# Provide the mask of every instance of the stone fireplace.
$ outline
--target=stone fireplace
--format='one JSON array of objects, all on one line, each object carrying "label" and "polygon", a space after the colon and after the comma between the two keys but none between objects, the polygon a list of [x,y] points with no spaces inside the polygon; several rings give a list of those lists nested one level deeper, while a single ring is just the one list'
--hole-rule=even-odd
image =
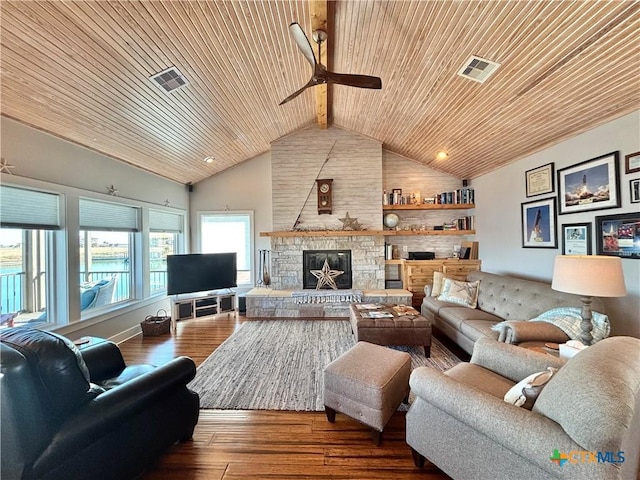
[{"label": "stone fireplace", "polygon": [[[272,251],[271,274],[272,288],[283,290],[301,290],[305,288],[316,288],[317,278],[311,275],[312,284],[305,287],[305,267],[303,267],[304,251],[317,251],[350,252],[351,276],[351,285],[339,288],[366,289],[384,289],[385,270],[384,249],[384,237],[380,236],[356,235],[348,236],[308,237],[304,236],[282,237],[271,237]],[[333,264],[329,261],[330,267],[334,269],[347,271],[344,264]],[[323,257],[321,263],[317,269],[322,269]]]},{"label": "stone fireplace", "polygon": [[311,272],[322,271],[326,264],[330,270],[335,272],[340,271],[336,276],[331,275],[327,283],[319,288],[330,289],[334,288],[329,283],[333,281],[338,289],[352,289],[351,250],[304,250],[302,267],[303,275],[303,289],[316,289],[318,285],[322,283],[318,277]]}]

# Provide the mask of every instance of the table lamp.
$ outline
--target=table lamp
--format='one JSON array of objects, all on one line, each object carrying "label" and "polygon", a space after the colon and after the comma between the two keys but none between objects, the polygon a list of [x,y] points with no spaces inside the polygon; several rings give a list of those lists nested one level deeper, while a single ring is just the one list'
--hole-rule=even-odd
[{"label": "table lamp", "polygon": [[623,275],[621,259],[617,257],[592,255],[557,255],[555,261],[551,288],[558,291],[581,295],[582,306],[581,317],[581,342],[586,345],[591,345],[593,338],[591,332],[593,328],[591,307],[592,297],[621,297],[627,294]]}]

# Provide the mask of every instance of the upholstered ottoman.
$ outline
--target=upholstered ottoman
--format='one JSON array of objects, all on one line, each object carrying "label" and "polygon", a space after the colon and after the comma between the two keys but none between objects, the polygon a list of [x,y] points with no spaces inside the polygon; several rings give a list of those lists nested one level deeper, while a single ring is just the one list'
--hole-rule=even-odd
[{"label": "upholstered ottoman", "polygon": [[356,303],[350,305],[350,323],[356,342],[361,341],[382,345],[423,346],[425,351],[425,356],[430,358],[430,349],[432,341],[432,329],[433,321],[426,318],[411,306],[386,304],[360,304]]},{"label": "upholstered ottoman", "polygon": [[325,411],[329,422],[334,423],[336,412],[345,414],[372,428],[373,442],[380,445],[383,429],[402,401],[407,401],[409,392],[409,378],[411,371],[411,358],[409,354],[366,342],[358,342],[355,346],[327,366],[324,371],[324,397]]}]

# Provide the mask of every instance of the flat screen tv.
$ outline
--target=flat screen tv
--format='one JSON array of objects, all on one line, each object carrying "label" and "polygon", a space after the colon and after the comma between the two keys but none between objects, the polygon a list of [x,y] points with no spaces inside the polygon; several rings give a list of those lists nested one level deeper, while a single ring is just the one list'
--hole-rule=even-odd
[{"label": "flat screen tv", "polygon": [[236,252],[232,253],[194,254],[171,255],[167,256],[167,294],[172,295],[197,292],[223,289],[237,286],[237,273]]}]

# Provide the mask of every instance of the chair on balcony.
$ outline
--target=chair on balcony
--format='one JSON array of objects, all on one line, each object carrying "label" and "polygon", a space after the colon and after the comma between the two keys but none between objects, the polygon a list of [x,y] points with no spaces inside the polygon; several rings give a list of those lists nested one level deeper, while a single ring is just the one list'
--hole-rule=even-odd
[{"label": "chair on balcony", "polygon": [[[80,312],[84,311],[113,303],[115,292],[115,287],[117,283],[117,274],[112,277],[104,279],[92,284],[85,284],[81,286],[80,305]],[[27,322],[30,324],[47,322],[47,313],[45,309],[40,316]]]},{"label": "chair on balcony", "polygon": [[82,311],[107,305],[113,302],[117,280],[117,276],[115,275],[108,279],[104,279],[83,290],[81,294],[81,311]]}]

